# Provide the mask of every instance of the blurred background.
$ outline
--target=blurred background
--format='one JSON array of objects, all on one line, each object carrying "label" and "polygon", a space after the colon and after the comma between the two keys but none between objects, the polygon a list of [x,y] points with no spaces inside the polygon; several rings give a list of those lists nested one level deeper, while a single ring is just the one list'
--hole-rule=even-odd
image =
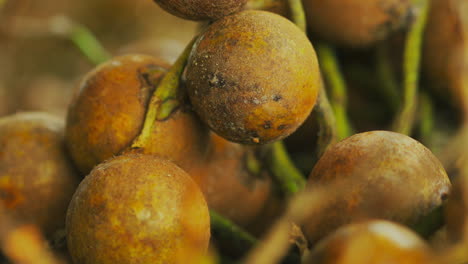
[{"label": "blurred background", "polygon": [[37,110],[50,112],[61,117],[65,116],[68,103],[73,93],[73,89],[84,75],[94,67],[94,63],[85,56],[71,39],[73,29],[73,25],[82,25],[90,31],[111,55],[118,55],[130,53],[140,53],[158,56],[165,59],[169,62],[173,62],[197,31],[197,23],[177,18],[163,11],[150,0],[84,0],[80,1],[62,0],[0,0],[0,117],[19,111]]}]

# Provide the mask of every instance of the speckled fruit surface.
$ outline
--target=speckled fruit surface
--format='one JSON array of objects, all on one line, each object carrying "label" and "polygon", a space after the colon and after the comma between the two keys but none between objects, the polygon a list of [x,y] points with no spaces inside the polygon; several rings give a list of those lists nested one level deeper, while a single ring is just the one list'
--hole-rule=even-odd
[{"label": "speckled fruit surface", "polygon": [[320,84],[320,78],[318,64],[314,49],[304,33],[291,22],[285,18],[269,12],[249,10],[225,17],[213,23],[198,40],[187,65],[186,76],[189,96],[195,110],[206,124],[219,135],[231,141],[246,144],[263,144],[284,138],[297,129],[310,113],[315,103]]},{"label": "speckled fruit surface", "polygon": [[0,119],[0,203],[5,210],[24,222],[38,225],[46,235],[50,236],[58,229],[64,227],[66,210],[80,179],[66,153],[63,134],[64,122],[56,117],[45,113],[27,112],[5,117]]},{"label": "speckled fruit surface", "polygon": [[207,249],[210,236],[210,224],[208,208],[201,192],[190,176],[174,164],[151,155],[133,154],[125,154],[98,165],[82,182],[74,195],[67,214],[67,242],[70,253],[75,263],[87,264],[150,263],[185,263],[196,254],[204,253]]},{"label": "speckled fruit surface", "polygon": [[372,131],[354,135],[339,142],[329,148],[317,163],[308,179],[308,188],[331,186],[333,191],[328,199],[324,198],[325,206],[304,224],[304,232],[312,244],[342,225],[362,219],[375,218],[391,220],[409,225],[413,224],[443,202],[448,196],[451,186],[449,179],[439,160],[425,147],[414,139],[402,134],[386,131]]}]

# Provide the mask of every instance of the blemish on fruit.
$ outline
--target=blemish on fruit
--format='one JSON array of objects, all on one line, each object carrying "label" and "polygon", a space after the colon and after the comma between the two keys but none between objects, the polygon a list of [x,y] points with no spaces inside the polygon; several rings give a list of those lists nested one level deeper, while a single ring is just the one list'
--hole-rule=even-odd
[{"label": "blemish on fruit", "polygon": [[278,126],[277,129],[279,130],[283,130],[287,128],[288,126],[286,124],[282,124]]},{"label": "blemish on fruit", "polygon": [[281,100],[282,98],[282,96],[280,95],[274,95],[273,97],[273,101],[277,102]]}]

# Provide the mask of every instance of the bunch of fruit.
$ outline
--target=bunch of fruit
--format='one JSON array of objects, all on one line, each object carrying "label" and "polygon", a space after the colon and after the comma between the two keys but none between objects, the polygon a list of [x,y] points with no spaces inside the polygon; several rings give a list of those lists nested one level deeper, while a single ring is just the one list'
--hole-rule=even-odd
[{"label": "bunch of fruit", "polygon": [[[160,58],[139,54],[118,56],[100,64],[85,76],[75,91],[65,123],[45,113],[20,113],[0,119],[0,245],[5,259],[14,263],[73,263],[77,264],[148,263],[451,263],[468,260],[468,190],[467,129],[463,128],[447,146],[443,163],[425,146],[409,136],[425,141],[434,130],[424,110],[424,96],[417,93],[420,63],[435,89],[454,103],[453,112],[462,120],[468,120],[468,40],[468,5],[462,0],[302,0],[154,0],[165,10],[183,19],[208,21],[172,66]],[[380,45],[382,88],[395,115],[390,126],[395,132],[380,130],[357,133],[365,125],[351,124],[346,105],[346,84],[353,85],[353,79],[342,76],[334,47],[344,47],[343,57],[352,61],[355,56],[350,50],[367,48]],[[383,42],[403,46],[403,62],[389,57],[402,49],[386,49]],[[289,157],[282,139],[290,150],[302,148],[307,161]],[[404,89],[392,89],[393,74],[402,76]],[[412,135],[416,124],[423,129]],[[398,99],[391,101],[393,91]],[[304,30],[309,27],[309,39]]]}]

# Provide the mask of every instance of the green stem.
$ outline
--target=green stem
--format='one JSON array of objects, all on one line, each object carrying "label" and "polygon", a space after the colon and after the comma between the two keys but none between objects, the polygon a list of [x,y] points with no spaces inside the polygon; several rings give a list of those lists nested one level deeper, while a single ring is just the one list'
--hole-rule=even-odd
[{"label": "green stem", "polygon": [[346,112],[347,102],[346,84],[342,75],[335,52],[330,46],[321,43],[316,45],[322,71],[328,85],[331,96],[331,105],[334,111],[336,122],[338,140],[350,136],[353,132]]},{"label": "green stem", "polygon": [[432,136],[434,131],[433,106],[430,97],[425,93],[421,93],[420,96],[420,125],[419,125],[421,141],[422,141],[424,145],[431,149],[432,141]]},{"label": "green stem", "polygon": [[74,23],[72,28],[69,34],[69,38],[91,62],[97,65],[105,61],[109,60],[111,56],[109,54],[95,37],[89,29],[80,24]]},{"label": "green stem", "polygon": [[178,89],[180,82],[180,77],[184,69],[187,62],[194,43],[197,38],[195,37],[188,45],[180,56],[171,68],[165,75],[156,88],[151,98],[146,115],[142,130],[139,135],[133,143],[131,148],[142,148],[147,145],[148,140],[150,140],[151,132],[156,121],[160,121],[166,119],[180,104],[176,97],[177,95]]},{"label": "green stem", "polygon": [[422,41],[429,10],[429,0],[418,0],[416,4],[419,11],[417,18],[411,26],[405,43],[404,60],[404,84],[403,82],[404,92],[403,103],[400,110],[393,123],[393,130],[400,133],[409,135],[412,130],[414,122],[414,118],[417,106],[417,100],[416,100],[418,88],[419,77],[420,73],[421,49]]},{"label": "green stem", "polygon": [[302,2],[302,0],[288,0],[289,6],[291,11],[292,21],[304,32],[306,32],[306,21],[305,14]]},{"label": "green stem", "polygon": [[288,154],[282,141],[277,141],[269,146],[269,151],[267,161],[268,167],[279,185],[281,191],[288,197],[290,197],[305,187],[306,183],[305,177],[302,174],[293,163]]},{"label": "green stem", "polygon": [[212,235],[217,241],[224,241],[229,243],[230,251],[234,254],[242,254],[248,251],[257,243],[257,239],[250,234],[239,227],[228,219],[225,218],[212,210],[210,210],[210,220]]},{"label": "green stem", "polygon": [[323,154],[325,152],[329,145],[337,141],[337,133],[336,120],[333,111],[331,107],[325,90],[322,84],[318,97],[316,106],[314,108],[313,113],[316,117],[318,124],[319,129],[318,136],[317,146],[315,156],[315,161],[318,161]]},{"label": "green stem", "polygon": [[397,79],[393,70],[390,59],[388,55],[388,45],[382,44],[377,47],[376,54],[377,65],[376,66],[377,74],[380,80],[380,87],[379,91],[381,91],[385,100],[393,112],[397,112],[400,106],[399,86],[397,82]]},{"label": "green stem", "polygon": [[[214,239],[218,241],[217,246],[219,246],[224,256],[226,255],[230,257],[237,258],[244,255],[248,252],[255,246],[258,244],[258,240],[250,234],[229,220],[212,210],[210,210],[211,232]],[[284,257],[284,263],[299,263],[300,257],[296,251],[292,250]]]}]

